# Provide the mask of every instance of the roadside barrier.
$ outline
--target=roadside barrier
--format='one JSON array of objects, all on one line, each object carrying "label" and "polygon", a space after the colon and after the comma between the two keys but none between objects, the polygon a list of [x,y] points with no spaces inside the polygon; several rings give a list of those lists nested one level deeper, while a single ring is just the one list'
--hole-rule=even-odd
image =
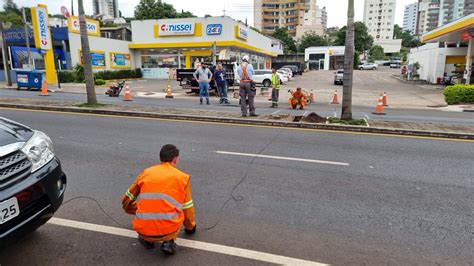
[{"label": "roadside barrier", "polygon": [[174,96],[172,94],[171,87],[169,83],[167,86],[166,94],[165,98],[174,98]]},{"label": "roadside barrier", "polygon": [[387,95],[385,91],[383,94],[383,96],[382,100],[383,106],[388,106],[387,101]]},{"label": "roadside barrier", "polygon": [[124,101],[132,101],[132,96],[131,92],[129,88],[129,87],[128,83],[125,88]]},{"label": "roadside barrier", "polygon": [[338,93],[336,89],[333,95],[331,104],[339,104],[338,99]]},{"label": "roadside barrier", "polygon": [[381,93],[379,98],[378,103],[375,109],[375,112],[371,112],[374,114],[379,115],[384,115],[387,113],[384,113],[383,96],[383,94]]},{"label": "roadside barrier", "polygon": [[46,81],[44,80],[43,80],[41,88],[41,94],[38,96],[51,96],[48,93]]}]

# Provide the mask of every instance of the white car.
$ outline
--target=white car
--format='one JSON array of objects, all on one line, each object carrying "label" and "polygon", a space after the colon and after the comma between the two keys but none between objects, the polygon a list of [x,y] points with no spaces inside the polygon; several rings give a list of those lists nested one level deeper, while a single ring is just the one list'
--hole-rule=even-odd
[{"label": "white car", "polygon": [[290,74],[284,70],[279,69],[278,71],[277,69],[277,73],[282,75],[288,79],[289,80],[293,79],[292,78],[292,76],[290,76]]},{"label": "white car", "polygon": [[293,73],[291,69],[287,68],[281,68],[277,70],[280,70],[284,71],[288,73],[290,78],[293,78]]},{"label": "white car", "polygon": [[[271,87],[271,82],[272,70],[254,70],[253,80],[255,81],[257,85],[262,85],[265,87]],[[288,82],[288,78],[277,72],[278,77],[279,75],[280,80],[280,84],[284,84],[284,83]]]},{"label": "white car", "polygon": [[378,67],[378,65],[374,63],[366,63],[359,65],[358,69],[361,70],[376,70]]}]

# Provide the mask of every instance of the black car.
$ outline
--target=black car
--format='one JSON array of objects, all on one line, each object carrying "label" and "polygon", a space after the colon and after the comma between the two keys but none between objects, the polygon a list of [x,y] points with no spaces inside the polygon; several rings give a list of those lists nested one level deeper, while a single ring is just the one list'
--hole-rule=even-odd
[{"label": "black car", "polygon": [[66,176],[62,170],[60,162],[54,153],[51,139],[43,132],[34,130],[13,121],[0,117],[0,247],[5,247],[32,232],[49,220],[61,205],[66,187]]}]

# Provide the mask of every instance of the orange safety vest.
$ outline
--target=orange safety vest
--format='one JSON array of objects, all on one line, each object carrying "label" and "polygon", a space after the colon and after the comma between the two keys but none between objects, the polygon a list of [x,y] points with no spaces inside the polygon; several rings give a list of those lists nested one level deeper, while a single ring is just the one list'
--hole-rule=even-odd
[{"label": "orange safety vest", "polygon": [[251,82],[251,81],[247,73],[247,69],[248,63],[245,67],[244,69],[243,64],[241,64],[241,68],[243,72],[241,82]]},{"label": "orange safety vest", "polygon": [[174,167],[168,163],[162,163],[162,164],[146,169],[140,180],[136,180],[140,189],[140,193],[136,199],[137,205],[137,209],[133,223],[133,228],[140,234],[146,236],[160,236],[170,234],[179,230],[184,220],[184,215],[183,210],[186,193],[185,189],[189,182],[189,176]]}]

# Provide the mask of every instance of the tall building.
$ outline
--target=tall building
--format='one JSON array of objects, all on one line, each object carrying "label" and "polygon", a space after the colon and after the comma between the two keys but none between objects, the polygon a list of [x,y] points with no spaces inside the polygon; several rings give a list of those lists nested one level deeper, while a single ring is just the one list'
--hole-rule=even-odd
[{"label": "tall building", "polygon": [[375,41],[382,40],[393,40],[393,35],[395,18],[396,6],[396,0],[365,0],[364,15],[364,22],[368,29],[369,34],[374,37]]},{"label": "tall building", "polygon": [[431,31],[437,28],[459,19],[464,16],[474,13],[474,0],[419,0],[418,5],[417,28],[417,32],[416,34],[420,36],[427,32]]},{"label": "tall building", "polygon": [[465,0],[464,7],[464,16],[466,16],[474,13],[474,0]]},{"label": "tall building", "polygon": [[323,26],[317,22],[317,9],[316,0],[254,0],[254,26],[263,33],[269,35],[278,27],[282,27],[287,28],[290,35],[296,38],[300,38],[307,32],[313,32],[319,35],[323,35],[324,31]]},{"label": "tall building", "polygon": [[94,16],[102,16],[108,18],[119,18],[118,0],[93,0],[93,12]]},{"label": "tall building", "polygon": [[414,3],[405,6],[404,15],[403,26],[403,30],[405,31],[409,31],[413,36],[416,32],[417,26],[418,4],[419,3]]},{"label": "tall building", "polygon": [[325,32],[327,29],[327,21],[328,17],[327,16],[327,12],[326,7],[321,8],[318,6],[317,5],[316,19],[316,23],[321,25]]}]

